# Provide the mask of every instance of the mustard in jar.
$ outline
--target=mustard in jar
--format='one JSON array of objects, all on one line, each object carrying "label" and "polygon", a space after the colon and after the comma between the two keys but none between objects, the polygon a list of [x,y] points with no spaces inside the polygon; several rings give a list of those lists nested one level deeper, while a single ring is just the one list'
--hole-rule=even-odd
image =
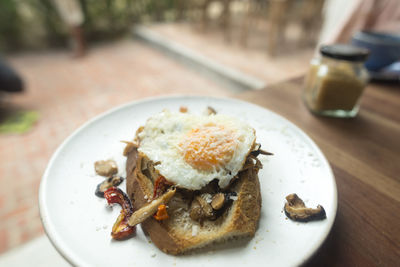
[{"label": "mustard in jar", "polygon": [[303,94],[303,99],[307,107],[314,113],[321,115],[337,117],[353,117],[357,115],[359,104],[359,100],[368,81],[368,74],[363,64],[368,56],[368,50],[348,45],[337,44],[333,45],[322,46],[320,50],[321,56],[312,60],[308,74],[306,77]]}]

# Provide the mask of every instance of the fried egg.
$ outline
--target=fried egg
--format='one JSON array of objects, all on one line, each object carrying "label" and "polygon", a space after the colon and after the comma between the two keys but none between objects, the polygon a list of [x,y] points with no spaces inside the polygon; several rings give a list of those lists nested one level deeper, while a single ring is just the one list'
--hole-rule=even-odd
[{"label": "fried egg", "polygon": [[213,180],[218,179],[218,183],[221,188],[227,187],[232,178],[236,176],[242,167],[255,142],[255,130],[245,123],[235,118],[219,114],[211,115],[197,115],[186,113],[176,113],[166,110],[149,118],[138,135],[139,145],[138,151],[146,156],[155,163],[156,170],[169,181],[179,187],[194,190],[199,190]]}]

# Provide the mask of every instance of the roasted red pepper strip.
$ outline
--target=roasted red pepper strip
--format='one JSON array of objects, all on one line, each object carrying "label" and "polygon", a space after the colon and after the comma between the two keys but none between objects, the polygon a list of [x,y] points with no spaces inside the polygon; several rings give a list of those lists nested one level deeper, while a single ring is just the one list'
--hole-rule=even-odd
[{"label": "roasted red pepper strip", "polygon": [[112,238],[119,240],[121,239],[125,239],[132,235],[136,232],[136,226],[128,226],[128,221],[129,217],[133,214],[133,209],[132,204],[128,196],[120,189],[116,187],[111,187],[104,192],[104,196],[107,200],[108,204],[112,204],[116,203],[120,204],[122,208],[120,214],[117,219],[113,226],[111,234]]},{"label": "roasted red pepper strip", "polygon": [[154,218],[159,221],[164,220],[169,218],[166,208],[166,205],[164,204],[162,204],[158,206],[158,209],[155,215],[153,215]]},{"label": "roasted red pepper strip", "polygon": [[156,180],[154,184],[153,200],[157,198],[165,192],[169,187],[173,185],[173,184],[167,181],[163,176],[159,176]]}]

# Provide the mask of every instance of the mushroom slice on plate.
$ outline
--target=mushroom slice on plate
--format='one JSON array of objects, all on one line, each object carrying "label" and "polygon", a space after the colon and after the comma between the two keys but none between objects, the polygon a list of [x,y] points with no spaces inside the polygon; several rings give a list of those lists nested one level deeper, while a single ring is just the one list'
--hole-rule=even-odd
[{"label": "mushroom slice on plate", "polygon": [[113,160],[99,160],[101,161],[96,161],[94,165],[95,165],[95,170],[97,174],[102,176],[109,177],[117,173],[118,172],[118,168],[116,162]]},{"label": "mushroom slice on plate", "polygon": [[287,217],[295,221],[308,222],[308,221],[317,220],[322,220],[326,218],[326,214],[324,208],[320,205],[318,205],[316,209],[308,208],[304,204],[303,200],[298,197],[297,194],[291,194],[287,196],[286,197],[287,202],[285,203],[284,210]]},{"label": "mushroom slice on plate", "polygon": [[104,192],[111,187],[120,185],[123,182],[124,178],[120,176],[114,176],[108,178],[101,183],[97,185],[95,193],[96,196],[104,198]]}]

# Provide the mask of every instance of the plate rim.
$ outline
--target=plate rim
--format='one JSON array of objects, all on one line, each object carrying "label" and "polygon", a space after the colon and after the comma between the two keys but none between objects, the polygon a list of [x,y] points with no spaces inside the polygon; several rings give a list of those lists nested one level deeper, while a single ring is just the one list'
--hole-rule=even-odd
[{"label": "plate rim", "polygon": [[168,95],[148,97],[122,104],[107,110],[86,121],[65,138],[53,153],[47,164],[44,172],[42,176],[39,188],[38,200],[39,204],[39,213],[43,228],[49,240],[53,246],[63,258],[73,266],[83,266],[87,265],[67,247],[63,246],[62,241],[59,241],[54,227],[49,222],[49,214],[46,205],[46,197],[45,192],[50,170],[52,166],[65,146],[77,135],[85,128],[108,115],[128,107],[156,101],[167,101],[173,99],[182,99],[189,98],[193,99],[226,101],[224,102],[235,102],[260,108],[278,117],[296,129],[301,136],[311,143],[312,146],[323,160],[326,162],[327,170],[330,174],[332,178],[333,193],[332,208],[332,212],[333,218],[328,221],[328,225],[323,232],[320,240],[308,253],[304,254],[299,265],[302,265],[309,261],[318,251],[320,247],[324,244],[328,236],[331,231],[337,216],[338,202],[338,195],[336,179],[329,162],[319,147],[311,137],[301,128],[285,117],[262,106],[236,98],[230,97],[220,97],[182,94],[176,94],[172,95]]}]

